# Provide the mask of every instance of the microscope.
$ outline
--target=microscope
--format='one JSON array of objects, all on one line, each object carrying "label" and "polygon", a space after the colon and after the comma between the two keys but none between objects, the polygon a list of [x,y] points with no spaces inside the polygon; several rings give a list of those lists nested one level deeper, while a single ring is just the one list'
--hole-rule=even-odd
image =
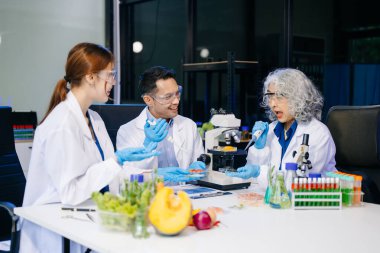
[{"label": "microscope", "polygon": [[296,175],[299,177],[308,177],[309,173],[308,171],[313,168],[310,160],[308,160],[309,156],[309,147],[308,143],[309,139],[309,134],[303,134],[303,138],[302,143],[298,151],[293,151],[293,156],[295,159],[296,164],[297,162],[297,168]]},{"label": "microscope", "polygon": [[[240,141],[241,134],[239,130],[241,120],[236,118],[234,114],[228,113],[222,109],[216,110],[212,108],[210,122],[214,125],[214,129],[205,132],[205,154],[202,155],[197,159],[203,161],[207,164],[208,171],[207,176],[198,180],[197,185],[213,188],[224,191],[244,188],[248,188],[252,182],[240,178],[227,176],[223,173],[227,171],[236,171],[236,169],[245,165],[246,163],[247,152],[243,150],[239,150],[235,147],[229,146],[235,143],[239,143]],[[223,147],[219,146],[219,142],[225,142],[227,146]]]},{"label": "microscope", "polygon": [[[210,122],[216,127],[213,129],[205,132],[205,153],[209,154],[211,158],[211,162],[209,166],[212,170],[223,172],[227,170],[231,171],[237,168],[245,165],[246,161],[247,152],[243,150],[237,150],[237,148],[229,147],[220,147],[219,144],[220,141],[224,141],[229,146],[232,142],[236,143],[240,143],[241,133],[239,129],[242,120],[236,118],[234,114],[225,112],[222,108],[218,111],[211,109],[211,116]],[[229,151],[228,148],[233,148]]]}]

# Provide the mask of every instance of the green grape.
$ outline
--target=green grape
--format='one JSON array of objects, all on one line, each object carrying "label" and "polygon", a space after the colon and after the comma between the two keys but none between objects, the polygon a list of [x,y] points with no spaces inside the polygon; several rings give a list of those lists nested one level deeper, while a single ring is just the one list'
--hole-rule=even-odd
[{"label": "green grape", "polygon": [[118,213],[121,213],[126,215],[130,218],[134,218],[136,214],[137,208],[137,206],[136,205],[132,205],[129,203],[124,203],[116,209],[117,214]]},{"label": "green grape", "polygon": [[[99,192],[93,192],[91,197],[97,206],[99,210],[124,214],[128,216],[128,218],[133,219],[136,215],[137,210],[144,210],[149,207],[150,202],[152,199],[155,192],[155,188],[156,182],[145,182],[139,185],[137,181],[131,182],[125,180],[125,186],[119,197],[109,192],[103,194]],[[113,221],[109,220],[111,221],[107,221],[108,224],[112,224],[117,221]]]},{"label": "green grape", "polygon": [[206,131],[214,129],[214,125],[210,122],[206,122],[202,124],[202,128],[205,132]]}]

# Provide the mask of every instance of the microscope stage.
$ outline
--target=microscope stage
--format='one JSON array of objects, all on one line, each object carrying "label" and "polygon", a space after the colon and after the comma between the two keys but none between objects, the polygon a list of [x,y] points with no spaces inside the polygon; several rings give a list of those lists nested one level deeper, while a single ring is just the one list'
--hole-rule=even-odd
[{"label": "microscope stage", "polygon": [[201,186],[205,186],[207,187],[225,191],[238,189],[247,188],[250,186],[251,182],[240,178],[226,176],[224,173],[213,171],[211,171],[207,176],[201,179],[197,180],[197,184]]}]

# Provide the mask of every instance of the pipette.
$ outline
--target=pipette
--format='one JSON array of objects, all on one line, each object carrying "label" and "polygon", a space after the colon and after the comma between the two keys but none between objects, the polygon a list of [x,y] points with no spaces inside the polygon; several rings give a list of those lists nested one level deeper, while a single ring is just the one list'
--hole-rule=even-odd
[{"label": "pipette", "polygon": [[248,149],[252,144],[252,143],[256,142],[259,137],[260,137],[263,132],[263,130],[258,130],[252,135],[252,139],[249,142],[244,150],[244,151],[248,150]]},{"label": "pipette", "polygon": [[156,121],[154,120],[147,120],[148,123],[152,126],[156,125]]}]

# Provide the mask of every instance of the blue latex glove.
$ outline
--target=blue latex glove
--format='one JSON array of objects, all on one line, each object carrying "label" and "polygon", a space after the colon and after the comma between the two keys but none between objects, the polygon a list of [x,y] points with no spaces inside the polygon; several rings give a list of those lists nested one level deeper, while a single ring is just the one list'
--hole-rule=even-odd
[{"label": "blue latex glove", "polygon": [[244,166],[237,169],[237,172],[228,172],[224,173],[228,176],[233,177],[238,177],[244,179],[248,179],[252,177],[258,177],[260,173],[260,166],[253,164],[248,164]]},{"label": "blue latex glove", "polygon": [[257,149],[261,149],[265,147],[267,136],[269,128],[269,126],[267,122],[259,121],[257,121],[253,127],[252,130],[252,134],[253,134],[258,130],[262,130],[263,132],[260,137],[256,141],[254,145]]},{"label": "blue latex glove", "polygon": [[145,146],[146,151],[149,152],[150,152],[154,151],[157,147],[158,143],[156,142],[149,142],[151,143],[147,144],[147,146]]},{"label": "blue latex glove", "polygon": [[157,173],[159,175],[164,177],[164,181],[167,182],[185,182],[195,180],[189,176],[191,174],[186,170],[182,169],[178,167],[167,167],[165,168],[158,168]]},{"label": "blue latex glove", "polygon": [[144,124],[144,131],[145,135],[144,146],[147,147],[151,144],[149,143],[155,142],[155,146],[157,147],[158,142],[162,141],[167,135],[169,130],[168,125],[168,124],[165,119],[163,119],[159,118],[155,123],[157,123],[155,125],[151,125],[147,119],[145,126]]},{"label": "blue latex glove", "polygon": [[123,164],[126,161],[140,161],[153,156],[158,156],[161,154],[157,151],[155,151],[147,150],[146,148],[140,147],[142,148],[126,148],[115,152],[115,155],[119,163],[119,164]]},{"label": "blue latex glove", "polygon": [[205,173],[206,171],[206,164],[204,162],[200,161],[196,161],[191,164],[189,166],[187,170],[188,171],[192,170],[193,169],[202,169],[202,172],[200,173]]}]

